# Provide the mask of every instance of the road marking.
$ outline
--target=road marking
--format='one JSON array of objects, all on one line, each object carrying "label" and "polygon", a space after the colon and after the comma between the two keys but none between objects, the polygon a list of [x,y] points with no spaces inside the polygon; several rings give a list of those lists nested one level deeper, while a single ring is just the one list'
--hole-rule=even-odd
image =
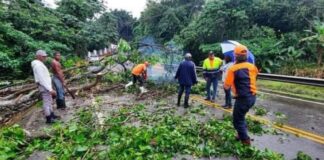
[{"label": "road marking", "polygon": [[[248,113],[247,116],[252,119],[260,122],[264,124],[269,125],[276,129],[278,129],[282,131],[296,135],[298,137],[302,137],[313,141],[322,144],[324,144],[324,136],[315,134],[310,132],[306,131],[287,125],[281,125],[272,123],[270,120],[257,116],[253,115]],[[229,113],[232,113],[232,109],[226,109],[222,108],[219,104],[204,100],[203,97],[195,95],[192,96],[192,99],[197,101],[208,106],[211,106],[217,109],[219,109]]]}]

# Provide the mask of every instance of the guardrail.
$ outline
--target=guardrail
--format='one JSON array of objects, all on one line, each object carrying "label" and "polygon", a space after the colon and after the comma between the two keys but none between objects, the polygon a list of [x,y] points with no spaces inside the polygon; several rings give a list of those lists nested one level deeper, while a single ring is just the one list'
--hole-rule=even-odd
[{"label": "guardrail", "polygon": [[258,76],[259,79],[270,80],[275,81],[286,82],[300,84],[313,86],[324,87],[324,79],[312,78],[305,77],[289,76],[283,75],[271,74],[259,73]]},{"label": "guardrail", "polygon": [[[259,73],[258,75],[258,79],[261,79],[275,81],[285,82],[299,84],[314,86],[320,87],[324,87],[324,79],[314,78],[303,77],[291,76],[283,75],[273,74]],[[202,67],[196,67],[197,71],[202,71]]]}]

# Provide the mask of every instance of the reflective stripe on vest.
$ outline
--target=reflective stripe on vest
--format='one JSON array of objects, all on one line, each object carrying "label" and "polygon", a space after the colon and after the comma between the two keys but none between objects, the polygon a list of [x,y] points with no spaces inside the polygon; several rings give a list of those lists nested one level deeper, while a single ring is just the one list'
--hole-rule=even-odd
[{"label": "reflective stripe on vest", "polygon": [[210,61],[210,59],[208,58],[204,60],[203,67],[205,73],[217,73],[222,63],[222,60],[220,58],[216,57],[215,56],[214,60]]}]

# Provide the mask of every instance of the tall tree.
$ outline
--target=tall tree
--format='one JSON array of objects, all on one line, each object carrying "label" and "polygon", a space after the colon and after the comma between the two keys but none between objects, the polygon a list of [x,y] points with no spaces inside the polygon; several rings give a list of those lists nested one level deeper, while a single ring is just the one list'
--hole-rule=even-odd
[{"label": "tall tree", "polygon": [[215,0],[211,1],[207,1],[206,5],[199,16],[191,22],[188,26],[184,28],[181,32],[176,38],[179,43],[183,44],[186,49],[193,53],[193,57],[198,61],[202,60],[206,56],[200,53],[199,48],[202,44],[206,44],[220,42],[227,39],[239,39],[243,34],[242,30],[249,28],[250,25],[249,18],[246,13],[246,9],[250,5],[251,1],[249,0],[241,0],[237,1],[229,0],[218,1]]},{"label": "tall tree", "polygon": [[66,25],[70,27],[73,36],[70,40],[75,44],[73,44],[74,52],[78,55],[83,55],[87,53],[87,51],[90,41],[88,40],[94,39],[89,37],[83,37],[86,35],[90,35],[86,33],[89,32],[89,22],[91,26],[92,25],[96,14],[98,14],[102,12],[104,7],[102,1],[98,0],[62,0],[58,2],[58,8],[56,9],[60,14],[62,19],[65,24]]},{"label": "tall tree", "polygon": [[58,1],[58,6],[57,10],[62,13],[69,15],[71,15],[75,17],[79,20],[83,22],[93,18],[94,17],[96,13],[98,13],[102,11],[104,7],[102,1],[100,0],[62,0]]},{"label": "tall tree", "polygon": [[108,43],[117,43],[118,39],[117,22],[117,21],[113,15],[114,14],[108,13],[110,12],[105,12],[97,19],[90,22],[85,25],[81,32],[82,37],[84,37],[87,41],[88,42],[87,47],[88,50],[101,49],[104,47],[108,46]]},{"label": "tall tree", "polygon": [[252,6],[253,10],[249,14],[253,22],[259,25],[264,26],[268,26],[272,28],[276,31],[282,33],[296,31],[301,31],[305,29],[305,28],[309,26],[309,21],[314,18],[317,8],[316,4],[320,1],[322,1],[322,7],[324,1],[320,0],[298,0],[300,1],[292,0],[266,0],[268,1],[260,0],[255,0]]},{"label": "tall tree", "polygon": [[147,3],[146,8],[143,12],[139,20],[139,23],[135,30],[136,34],[140,37],[146,36],[150,35],[157,39],[161,42],[168,42],[185,27],[186,27],[189,23],[197,14],[201,10],[205,0],[167,0],[155,1],[149,0]]},{"label": "tall tree", "polygon": [[116,10],[116,9],[112,11],[111,12],[116,19],[117,21],[117,28],[119,35],[119,37],[126,40],[126,41],[130,41],[132,40],[134,35],[133,36],[133,31],[136,20],[130,13],[124,10]]},{"label": "tall tree", "polygon": [[11,2],[5,3],[0,2],[1,11],[0,12],[0,51],[0,73],[8,73],[5,75],[11,75],[16,74],[16,76],[20,76],[30,71],[30,61],[34,58],[34,54],[37,49],[44,49],[48,51],[57,50],[64,52],[72,51],[70,47],[64,43],[67,43],[69,38],[69,31],[62,23],[53,10],[46,8],[37,0],[12,0]]}]

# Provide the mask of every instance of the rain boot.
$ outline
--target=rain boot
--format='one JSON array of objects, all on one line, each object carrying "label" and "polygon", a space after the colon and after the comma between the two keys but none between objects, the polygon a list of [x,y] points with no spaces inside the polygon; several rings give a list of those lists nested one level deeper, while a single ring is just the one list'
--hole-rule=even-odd
[{"label": "rain boot", "polygon": [[125,89],[126,89],[130,86],[133,85],[133,82],[129,82],[129,83],[125,85]]},{"label": "rain boot", "polygon": [[51,115],[50,116],[46,116],[46,122],[47,124],[51,124],[54,123],[54,120]]},{"label": "rain boot", "polygon": [[56,103],[57,109],[61,108],[61,101],[58,99],[56,99]]},{"label": "rain boot", "polygon": [[181,98],[183,96],[179,95],[178,94],[177,105],[178,106],[180,106]]},{"label": "rain boot", "polygon": [[189,107],[188,100],[189,102],[189,97],[185,97],[184,108],[188,108]]},{"label": "rain boot", "polygon": [[66,107],[65,99],[62,100],[62,106],[64,110]]},{"label": "rain boot", "polygon": [[144,93],[148,92],[147,91],[144,87],[140,87],[141,94]]},{"label": "rain boot", "polygon": [[55,115],[54,112],[51,112],[51,115],[50,115],[52,119],[56,120],[54,119],[60,119],[60,116]]},{"label": "rain boot", "polygon": [[58,99],[56,101],[57,105],[57,109],[65,109],[65,104],[64,100]]}]

